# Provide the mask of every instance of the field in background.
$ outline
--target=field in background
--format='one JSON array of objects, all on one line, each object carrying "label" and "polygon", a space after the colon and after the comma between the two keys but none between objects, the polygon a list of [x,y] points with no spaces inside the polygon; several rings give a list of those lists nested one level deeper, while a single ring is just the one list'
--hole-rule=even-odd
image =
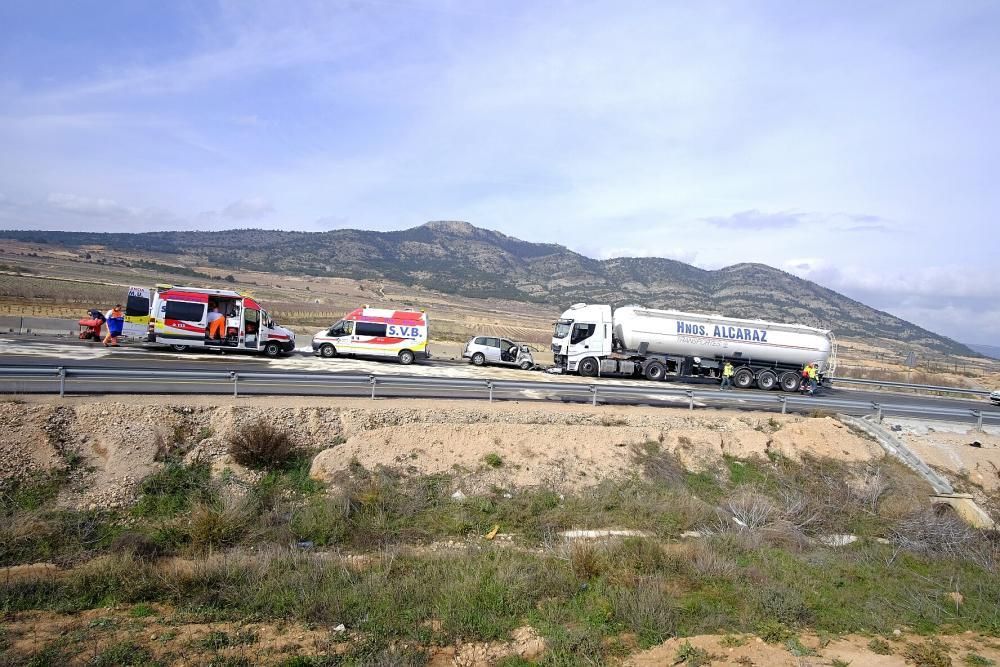
[{"label": "field in background", "polygon": [[[539,361],[550,361],[548,351],[553,323],[561,308],[505,300],[462,297],[384,281],[282,275],[265,272],[236,271],[186,264],[185,258],[144,252],[126,256],[97,246],[77,249],[9,242],[0,252],[0,315],[78,319],[91,307],[107,308],[123,299],[127,285],[151,286],[162,282],[208,287],[233,288],[260,298],[278,321],[306,338],[359,306],[427,310],[431,323],[431,344],[453,357],[463,341],[476,334],[506,337],[531,344]],[[983,358],[942,355],[886,339],[863,340],[840,338],[838,375],[868,379],[993,389],[1000,385],[1000,361]],[[916,367],[908,368],[904,361],[910,351],[916,353]]]}]

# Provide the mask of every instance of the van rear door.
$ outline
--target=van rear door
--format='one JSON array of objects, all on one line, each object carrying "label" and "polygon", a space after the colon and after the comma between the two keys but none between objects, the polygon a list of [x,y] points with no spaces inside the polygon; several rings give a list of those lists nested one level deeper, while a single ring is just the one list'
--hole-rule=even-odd
[{"label": "van rear door", "polygon": [[125,316],[122,335],[132,337],[146,337],[148,333],[151,310],[151,291],[148,287],[129,287],[125,310]]}]

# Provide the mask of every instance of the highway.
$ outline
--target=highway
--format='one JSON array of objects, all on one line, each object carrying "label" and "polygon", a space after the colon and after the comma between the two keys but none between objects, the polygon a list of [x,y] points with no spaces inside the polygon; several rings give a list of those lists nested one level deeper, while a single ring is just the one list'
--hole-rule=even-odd
[{"label": "highway", "polygon": [[[827,387],[816,397],[752,390],[718,391],[716,381],[687,382],[580,378],[492,367],[476,368],[463,361],[433,360],[404,367],[390,361],[350,359],[321,359],[301,350],[290,357],[274,360],[244,354],[177,353],[170,350],[132,345],[111,349],[92,343],[63,338],[21,338],[6,336],[0,338],[0,367],[34,368],[64,366],[76,369],[106,369],[156,372],[173,371],[196,373],[214,371],[217,377],[103,377],[67,378],[66,393],[151,394],[233,394],[233,382],[228,373],[253,374],[253,378],[239,378],[239,394],[371,396],[370,374],[376,376],[376,396],[463,399],[481,399],[489,397],[488,380],[494,381],[493,397],[502,400],[543,400],[565,402],[592,402],[591,384],[597,387],[597,403],[687,407],[693,401],[684,391],[693,390],[695,406],[779,410],[781,397],[785,397],[787,411],[833,410],[855,414],[872,413],[871,403],[884,404],[884,414],[905,415],[904,405],[921,413],[908,415],[956,421],[975,421],[974,411],[980,411],[985,425],[1000,425],[1000,411],[982,399],[945,398],[912,394]],[[0,391],[7,393],[46,393],[59,390],[56,377],[0,377]],[[830,403],[851,403],[856,405],[834,405]]]}]

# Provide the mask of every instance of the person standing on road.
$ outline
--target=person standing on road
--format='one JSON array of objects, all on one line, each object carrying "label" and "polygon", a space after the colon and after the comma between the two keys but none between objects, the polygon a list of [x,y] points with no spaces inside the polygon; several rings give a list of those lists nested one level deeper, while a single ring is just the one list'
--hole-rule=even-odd
[{"label": "person standing on road", "polygon": [[815,394],[818,386],[818,372],[816,364],[810,364],[807,368],[808,375],[809,391],[810,395]]},{"label": "person standing on road", "polygon": [[734,370],[732,365],[729,361],[725,361],[722,371],[722,377],[720,389],[723,390],[727,389],[732,389],[732,377],[734,374]]},{"label": "person standing on road", "polygon": [[102,342],[106,347],[113,346],[119,346],[118,339],[122,333],[124,318],[121,304],[116,304],[113,309],[109,310],[105,315],[106,322],[108,329],[108,333]]}]

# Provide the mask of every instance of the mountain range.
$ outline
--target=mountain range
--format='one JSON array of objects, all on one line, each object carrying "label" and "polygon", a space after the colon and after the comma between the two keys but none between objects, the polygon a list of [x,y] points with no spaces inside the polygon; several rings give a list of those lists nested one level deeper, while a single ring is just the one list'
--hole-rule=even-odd
[{"label": "mountain range", "polygon": [[864,339],[878,338],[898,342],[900,351],[913,345],[939,352],[964,355],[977,354],[964,345],[811,282],[763,264],[744,263],[709,271],[673,259],[624,257],[596,260],[555,244],[532,243],[459,221],[434,221],[411,229],[385,232],[350,229],[315,232],[245,229],[211,232],[170,231],[142,233],[109,233],[0,230],[0,238],[74,246],[101,245],[115,250],[154,253],[160,258],[180,264],[263,270],[279,273],[389,280],[468,297],[494,297],[564,306],[577,302],[629,304],[801,323],[831,329],[835,334]]}]

